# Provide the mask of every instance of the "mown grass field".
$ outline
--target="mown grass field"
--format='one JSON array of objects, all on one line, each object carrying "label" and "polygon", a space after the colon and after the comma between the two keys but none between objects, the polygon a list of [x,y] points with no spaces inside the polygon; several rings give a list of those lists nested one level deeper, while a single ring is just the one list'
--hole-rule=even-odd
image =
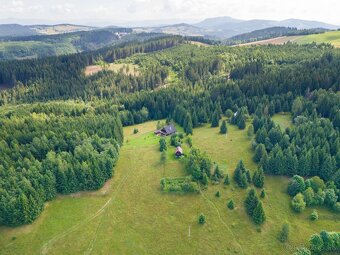
[{"label": "mown grass field", "polygon": [[[183,162],[173,157],[174,147],[168,147],[167,160],[164,167],[160,162],[158,138],[153,135],[157,122],[149,122],[124,129],[125,139],[113,178],[100,191],[74,194],[70,196],[63,196],[54,201],[48,203],[44,212],[32,225],[16,228],[0,228],[0,254],[291,254],[297,246],[305,245],[310,235],[321,230],[335,230],[340,218],[326,209],[318,208],[319,218],[318,222],[311,222],[308,218],[313,209],[308,209],[300,215],[293,213],[289,206],[290,198],[285,192],[288,181],[286,177],[266,177],[265,186],[267,197],[263,200],[267,218],[266,223],[260,228],[256,227],[246,215],[243,205],[246,191],[235,187],[233,183],[225,188],[221,185],[210,185],[208,189],[201,194],[178,195],[161,193],[159,180],[163,177],[187,175]],[[219,129],[208,125],[194,130],[193,141],[194,145],[209,154],[214,161],[220,164],[222,169],[232,173],[239,159],[243,159],[249,169],[254,170],[256,166],[252,161],[251,142],[246,133],[233,126],[228,126],[229,131],[227,136],[218,134]],[[283,221],[289,221],[291,228],[290,241],[283,246],[276,238]],[[208,222],[203,227],[197,223],[198,215],[203,212]],[[236,208],[232,211],[226,208],[226,203],[231,197],[236,203]],[[217,190],[221,192],[221,198],[214,197]],[[133,128],[138,128],[140,133],[133,135]],[[188,148],[185,144],[183,152],[188,153]],[[189,226],[192,234],[189,239]]]},{"label": "mown grass field", "polygon": [[300,44],[313,43],[311,42],[322,43],[330,43],[336,47],[340,47],[340,31],[329,31],[331,32],[327,32],[319,34],[314,34],[301,37],[294,41]]}]

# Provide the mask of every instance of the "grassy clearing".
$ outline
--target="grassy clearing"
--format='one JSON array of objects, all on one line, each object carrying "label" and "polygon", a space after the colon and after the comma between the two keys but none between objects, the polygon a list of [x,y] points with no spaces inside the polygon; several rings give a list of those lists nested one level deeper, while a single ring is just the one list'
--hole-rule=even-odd
[{"label": "grassy clearing", "polygon": [[284,130],[289,127],[292,127],[293,123],[292,122],[292,115],[289,113],[279,113],[281,114],[277,114],[272,117],[273,121],[277,124],[280,125],[281,129]]},{"label": "grassy clearing", "polygon": [[116,73],[121,72],[126,75],[138,76],[140,74],[139,67],[136,65],[128,63],[109,63],[111,64],[105,63],[100,63],[102,64],[87,66],[85,70],[85,75],[88,76],[93,75],[101,71],[106,70],[116,72]]},{"label": "grassy clearing", "polygon": [[[264,200],[264,207],[268,218],[260,233],[244,211],[243,202],[246,192],[235,187],[233,183],[225,189],[222,185],[211,186],[200,195],[194,194],[183,195],[167,194],[160,191],[160,179],[164,177],[187,176],[182,161],[174,158],[174,147],[168,147],[167,160],[164,166],[160,163],[159,140],[152,132],[156,126],[156,122],[149,122],[140,125],[124,128],[125,143],[121,150],[121,154],[115,170],[114,178],[100,191],[60,197],[56,200],[49,203],[39,219],[31,225],[17,228],[0,228],[0,254],[234,254],[291,254],[296,246],[304,245],[311,234],[323,230],[335,230],[336,223],[340,218],[326,209],[318,208],[319,218],[318,222],[311,222],[308,218],[312,208],[299,215],[293,213],[289,206],[290,199],[285,192],[288,180],[284,177],[266,177],[265,186],[268,195]],[[248,168],[254,170],[256,166],[251,160],[252,154],[246,132],[229,125],[229,132],[227,136],[218,134],[218,128],[202,127],[194,130],[193,140],[194,144],[209,155],[231,174],[238,160],[242,158]],[[275,239],[285,219],[291,223],[291,236],[287,245],[283,245]],[[198,215],[203,212],[208,222],[203,227],[197,223]],[[236,208],[232,211],[226,208],[226,203],[230,198],[234,199]],[[214,197],[217,190],[221,192],[221,198]],[[139,133],[133,134],[133,128],[138,128]],[[184,152],[188,154],[188,147],[184,144]],[[189,225],[191,229],[191,237],[188,236]]]},{"label": "grassy clearing", "polygon": [[296,40],[297,43],[302,44],[310,43],[314,42],[319,43],[330,43],[336,47],[340,47],[340,31],[329,31],[331,32],[327,32],[319,34],[314,34],[301,37]]}]

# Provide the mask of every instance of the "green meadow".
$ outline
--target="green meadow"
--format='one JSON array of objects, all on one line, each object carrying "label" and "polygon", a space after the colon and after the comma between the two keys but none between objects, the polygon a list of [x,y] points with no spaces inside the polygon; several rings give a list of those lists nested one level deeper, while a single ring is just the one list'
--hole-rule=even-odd
[{"label": "green meadow", "polygon": [[[164,165],[160,162],[159,139],[152,133],[156,128],[156,121],[124,128],[125,141],[112,179],[100,191],[78,193],[67,196],[60,196],[55,200],[46,204],[46,208],[40,216],[33,224],[16,228],[0,227],[0,254],[292,254],[297,247],[307,245],[309,236],[322,230],[333,231],[340,220],[340,216],[324,208],[318,208],[319,220],[313,223],[308,218],[313,208],[308,208],[301,214],[294,213],[290,207],[290,197],[285,193],[289,179],[285,177],[274,177],[266,176],[265,182],[266,196],[263,201],[267,219],[264,225],[260,227],[255,226],[247,215],[243,206],[246,190],[238,189],[233,182],[228,186],[211,184],[200,194],[165,194],[160,189],[160,179],[164,177],[186,176],[185,159],[175,159],[174,148],[168,144],[167,159]],[[247,137],[247,130],[239,130],[234,126],[228,125],[228,135],[219,135],[219,129],[207,125],[194,130],[193,145],[208,154],[231,177],[238,160],[243,159],[246,167],[253,171],[257,166],[252,160],[251,139]],[[277,239],[278,232],[285,221],[289,221],[291,229],[289,240],[286,244],[281,244]],[[286,115],[273,117],[281,125],[288,125]],[[206,215],[206,224],[202,226],[197,223],[200,212]],[[229,210],[225,204],[230,199],[235,200],[235,210]],[[189,153],[188,145],[183,145],[184,153]],[[221,192],[221,198],[214,197],[217,191]],[[132,134],[135,127],[140,131],[136,134]]]},{"label": "green meadow", "polygon": [[294,41],[300,44],[313,43],[311,42],[322,43],[329,43],[335,46],[336,47],[340,47],[340,31],[329,31],[331,32],[327,32],[319,34],[313,34],[305,36],[300,37]]}]

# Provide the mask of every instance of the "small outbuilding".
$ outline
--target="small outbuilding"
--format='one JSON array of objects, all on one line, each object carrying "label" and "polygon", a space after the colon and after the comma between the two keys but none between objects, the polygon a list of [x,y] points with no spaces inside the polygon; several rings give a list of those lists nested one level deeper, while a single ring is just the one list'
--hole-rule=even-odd
[{"label": "small outbuilding", "polygon": [[154,132],[156,135],[167,136],[174,134],[177,131],[174,125],[172,124],[170,124],[166,126],[159,130],[157,130]]},{"label": "small outbuilding", "polygon": [[179,157],[185,154],[183,154],[183,149],[179,146],[177,148],[176,146],[175,156],[177,157]]}]

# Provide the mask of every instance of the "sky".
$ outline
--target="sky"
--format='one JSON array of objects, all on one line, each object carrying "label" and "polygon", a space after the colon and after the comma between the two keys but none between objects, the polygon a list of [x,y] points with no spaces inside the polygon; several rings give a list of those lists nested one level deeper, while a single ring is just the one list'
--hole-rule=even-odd
[{"label": "sky", "polygon": [[340,0],[232,0],[97,0],[93,1],[83,0],[55,0],[51,1],[47,0],[0,0],[0,20],[3,21],[9,18],[29,22],[40,21],[56,23],[67,22],[75,22],[89,25],[92,23],[109,25],[122,24],[130,21],[144,21],[148,20],[163,21],[168,21],[193,22],[202,20],[209,17],[228,16],[241,19],[266,19],[281,20],[291,18],[314,20],[340,25]]}]

